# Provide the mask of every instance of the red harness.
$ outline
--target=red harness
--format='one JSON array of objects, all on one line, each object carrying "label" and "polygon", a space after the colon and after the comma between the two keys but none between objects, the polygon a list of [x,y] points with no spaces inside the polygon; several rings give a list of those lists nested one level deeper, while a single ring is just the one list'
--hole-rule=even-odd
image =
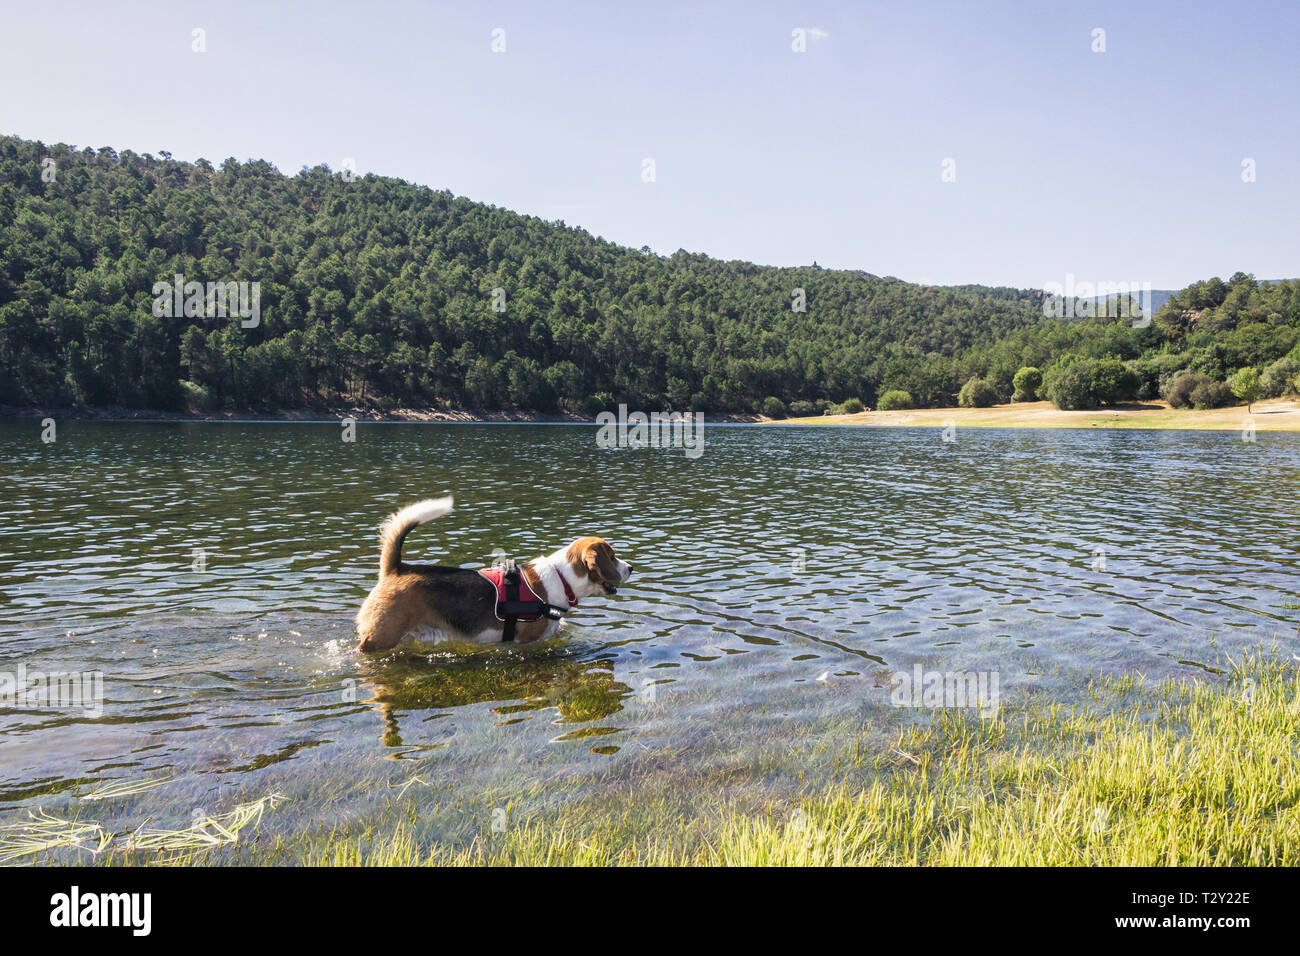
[{"label": "red harness", "polygon": [[[509,581],[508,576],[509,569],[500,565],[487,568],[479,569],[478,573],[494,586],[496,593],[494,613],[497,619],[510,624],[514,621],[535,621],[545,617],[561,616],[569,608],[559,608],[549,604],[543,597],[535,592],[528,582],[527,578],[520,570],[517,576],[518,596],[508,594]],[[578,606],[578,600],[567,580],[558,573],[570,608]],[[512,634],[513,628],[508,628],[508,633]]]}]

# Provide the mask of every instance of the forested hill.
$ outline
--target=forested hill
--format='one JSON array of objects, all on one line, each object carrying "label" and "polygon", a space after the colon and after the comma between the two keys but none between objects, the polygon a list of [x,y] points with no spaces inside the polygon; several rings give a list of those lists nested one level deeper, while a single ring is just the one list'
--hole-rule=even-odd
[{"label": "forested hill", "polygon": [[[955,390],[953,355],[1043,322],[1035,294],[1013,290],[931,288],[856,272],[758,266],[681,252],[665,257],[617,246],[585,232],[383,176],[349,177],[318,166],[287,177],[265,162],[188,163],[107,149],[90,150],[3,137],[0,151],[0,404],[231,408],[316,406],[341,402],[369,405],[594,410],[625,400],[635,407],[748,412],[772,395],[787,402],[875,398],[884,381],[936,380],[935,397]],[[179,274],[188,282],[260,282],[260,317],[254,328],[236,317],[156,315],[154,286]]]}]

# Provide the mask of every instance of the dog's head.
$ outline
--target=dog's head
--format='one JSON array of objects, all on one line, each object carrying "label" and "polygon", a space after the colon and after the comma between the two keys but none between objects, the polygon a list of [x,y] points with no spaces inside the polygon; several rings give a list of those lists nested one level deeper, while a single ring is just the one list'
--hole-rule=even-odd
[{"label": "dog's head", "polygon": [[618,557],[610,544],[600,537],[588,536],[579,539],[568,547],[567,558],[578,581],[588,587],[584,589],[588,595],[600,592],[611,595],[617,592],[616,585],[626,582],[632,573],[632,566]]}]

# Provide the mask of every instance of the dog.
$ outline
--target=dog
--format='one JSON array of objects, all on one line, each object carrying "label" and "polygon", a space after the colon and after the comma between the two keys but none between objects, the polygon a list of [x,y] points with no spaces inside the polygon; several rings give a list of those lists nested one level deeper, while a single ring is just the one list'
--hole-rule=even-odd
[{"label": "dog", "polygon": [[356,618],[360,652],[375,653],[389,650],[413,632],[438,631],[440,636],[480,643],[492,643],[510,639],[526,644],[552,636],[564,625],[563,617],[581,598],[597,594],[613,595],[630,577],[633,567],[619,558],[609,543],[600,537],[585,536],[562,549],[519,566],[522,582],[540,600],[534,604],[546,610],[535,620],[508,621],[500,615],[503,593],[492,578],[501,579],[501,571],[410,564],[402,561],[401,550],[406,536],[419,525],[450,513],[454,504],[452,497],[413,503],[390,515],[380,527],[379,579],[363,603]]}]

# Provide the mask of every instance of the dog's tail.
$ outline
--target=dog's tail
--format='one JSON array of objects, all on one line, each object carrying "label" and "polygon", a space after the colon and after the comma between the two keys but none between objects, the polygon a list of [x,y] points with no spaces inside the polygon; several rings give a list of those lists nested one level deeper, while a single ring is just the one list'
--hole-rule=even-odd
[{"label": "dog's tail", "polygon": [[404,540],[408,533],[418,525],[449,513],[453,507],[453,497],[419,501],[402,508],[385,519],[380,528],[380,578],[397,573],[401,566],[401,551]]}]

